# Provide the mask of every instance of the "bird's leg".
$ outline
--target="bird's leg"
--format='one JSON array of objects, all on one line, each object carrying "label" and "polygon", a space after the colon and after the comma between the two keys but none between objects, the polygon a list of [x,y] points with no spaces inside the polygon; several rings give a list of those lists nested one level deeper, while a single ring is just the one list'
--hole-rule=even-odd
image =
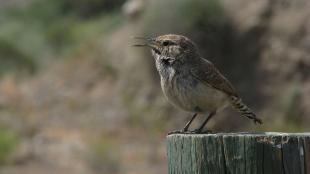
[{"label": "bird's leg", "polygon": [[196,112],[189,121],[188,121],[183,129],[183,132],[187,132],[189,127],[198,114]]},{"label": "bird's leg", "polygon": [[186,123],[185,127],[181,130],[173,131],[168,133],[168,135],[172,134],[181,133],[186,133],[187,132],[189,127],[198,114],[196,113],[195,113],[190,120]]},{"label": "bird's leg", "polygon": [[211,112],[209,115],[204,121],[198,129],[196,129],[193,131],[191,132],[194,133],[198,134],[201,133],[209,133],[212,132],[207,130],[206,132],[204,132],[202,131],[205,126],[210,119],[211,119],[213,115],[215,115],[216,112]]}]

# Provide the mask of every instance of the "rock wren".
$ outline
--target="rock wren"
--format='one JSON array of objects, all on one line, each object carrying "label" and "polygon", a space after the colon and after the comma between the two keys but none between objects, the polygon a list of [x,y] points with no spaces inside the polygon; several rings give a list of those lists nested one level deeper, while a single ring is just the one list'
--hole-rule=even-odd
[{"label": "rock wren", "polygon": [[[244,104],[234,88],[231,84],[219,71],[211,62],[201,57],[195,45],[191,40],[184,36],[171,34],[150,38],[134,37],[137,39],[143,39],[145,43],[132,45],[135,46],[143,46],[151,48],[151,51],[156,63],[156,67],[159,73],[161,81],[161,87],[165,96],[171,103],[177,107],[194,114],[190,120],[182,130],[175,131],[168,133],[204,133],[203,128],[215,113],[227,106],[230,105],[239,111],[241,115],[253,120],[256,123],[262,124],[262,121],[253,113],[251,109]],[[187,130],[197,114],[205,114],[209,114],[199,128],[192,131]]]}]

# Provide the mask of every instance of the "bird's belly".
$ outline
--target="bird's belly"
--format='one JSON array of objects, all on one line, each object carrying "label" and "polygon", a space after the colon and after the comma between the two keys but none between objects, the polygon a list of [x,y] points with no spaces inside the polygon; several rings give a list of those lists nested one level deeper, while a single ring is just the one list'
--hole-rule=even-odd
[{"label": "bird's belly", "polygon": [[168,100],[174,105],[186,111],[191,112],[203,113],[216,111],[228,104],[228,95],[216,89],[203,84],[198,81],[191,79],[192,80],[180,79],[175,79],[169,82],[162,80],[162,88],[165,95]]}]

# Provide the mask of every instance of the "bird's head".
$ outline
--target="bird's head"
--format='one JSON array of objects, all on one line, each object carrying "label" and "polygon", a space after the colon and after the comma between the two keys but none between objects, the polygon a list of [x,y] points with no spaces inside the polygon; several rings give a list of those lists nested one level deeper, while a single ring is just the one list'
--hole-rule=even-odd
[{"label": "bird's head", "polygon": [[186,37],[181,35],[171,34],[166,34],[168,35],[163,35],[153,38],[134,37],[137,39],[141,39],[146,41],[146,43],[132,45],[135,46],[143,46],[151,48],[152,53],[154,57],[169,58],[171,58],[175,60],[182,59],[187,56],[185,55],[193,54],[197,54],[197,50],[195,45],[191,40]]}]

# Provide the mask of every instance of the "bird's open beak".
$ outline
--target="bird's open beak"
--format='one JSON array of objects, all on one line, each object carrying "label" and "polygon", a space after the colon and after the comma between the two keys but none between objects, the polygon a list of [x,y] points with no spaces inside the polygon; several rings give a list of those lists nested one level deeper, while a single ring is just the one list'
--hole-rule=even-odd
[{"label": "bird's open beak", "polygon": [[144,40],[145,42],[146,43],[138,44],[134,44],[131,46],[140,47],[149,47],[155,50],[158,50],[159,46],[160,46],[156,41],[154,38],[142,37],[132,37],[135,39]]}]

